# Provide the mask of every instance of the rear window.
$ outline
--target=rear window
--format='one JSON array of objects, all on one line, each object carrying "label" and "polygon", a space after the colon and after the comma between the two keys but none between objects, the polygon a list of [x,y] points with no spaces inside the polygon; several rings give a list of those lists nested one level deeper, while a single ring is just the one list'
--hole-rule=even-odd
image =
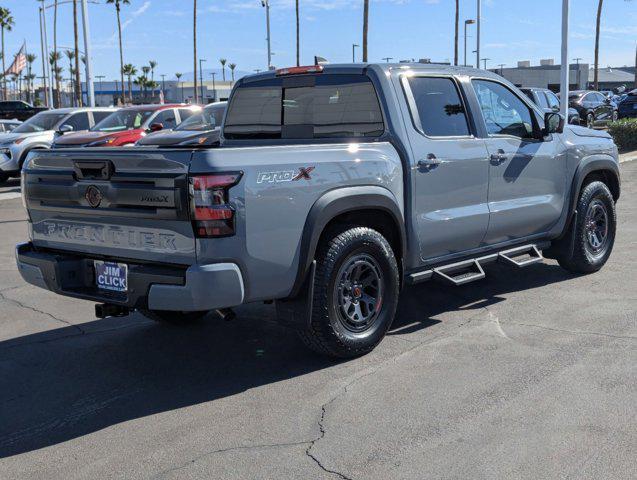
[{"label": "rear window", "polygon": [[229,106],[224,127],[224,136],[228,139],[304,139],[346,137],[375,137],[383,134],[384,128],[379,102],[373,85],[368,77],[361,75],[320,74],[299,76],[282,77],[246,84],[236,90]]}]

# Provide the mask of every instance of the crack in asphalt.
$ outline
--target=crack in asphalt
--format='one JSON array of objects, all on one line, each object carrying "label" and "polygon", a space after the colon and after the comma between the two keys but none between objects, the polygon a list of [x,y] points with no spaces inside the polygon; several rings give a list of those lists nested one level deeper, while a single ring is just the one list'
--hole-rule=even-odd
[{"label": "crack in asphalt", "polygon": [[82,334],[86,333],[82,328],[63,319],[57,317],[48,312],[43,311],[31,306],[25,304],[17,300],[9,298],[3,293],[6,291],[0,291],[0,299],[17,306],[49,317],[50,318],[65,325],[73,328],[78,330]]},{"label": "crack in asphalt", "polygon": [[581,335],[585,336],[587,335],[609,337],[609,338],[622,339],[637,340],[637,336],[625,335],[616,335],[600,332],[589,331],[581,330],[574,330],[562,329],[540,325],[532,324],[520,323],[512,322],[508,322],[509,325],[523,326],[558,332],[571,334],[576,335]]}]

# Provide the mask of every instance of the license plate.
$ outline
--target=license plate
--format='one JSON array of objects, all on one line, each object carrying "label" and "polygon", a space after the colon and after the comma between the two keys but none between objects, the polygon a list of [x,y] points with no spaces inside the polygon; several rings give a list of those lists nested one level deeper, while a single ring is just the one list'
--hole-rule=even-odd
[{"label": "license plate", "polygon": [[119,292],[127,292],[127,277],[128,269],[127,264],[101,261],[94,260],[95,274],[95,279],[97,287],[100,289]]}]

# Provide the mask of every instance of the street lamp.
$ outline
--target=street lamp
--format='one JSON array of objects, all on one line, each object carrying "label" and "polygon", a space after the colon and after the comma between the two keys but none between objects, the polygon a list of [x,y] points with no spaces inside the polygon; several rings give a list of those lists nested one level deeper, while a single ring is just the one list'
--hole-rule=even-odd
[{"label": "street lamp", "polygon": [[507,64],[501,64],[497,65],[500,67],[500,76],[503,76],[503,67]]},{"label": "street lamp", "polygon": [[476,42],[476,68],[480,69],[480,47],[481,25],[481,0],[477,0],[477,14],[476,19],[477,17],[476,25],[477,23]]},{"label": "street lamp", "polygon": [[386,61],[387,64],[390,60],[393,60],[393,57],[383,57],[382,59]]},{"label": "street lamp", "polygon": [[476,21],[472,19],[466,19],[464,23],[464,65],[466,68],[467,64],[467,29],[468,25],[471,25],[476,23]]},{"label": "street lamp", "polygon": [[212,72],[211,74],[213,81],[213,102],[216,102],[216,85],[215,80],[216,72]]},{"label": "street lamp", "polygon": [[480,59],[484,62],[484,69],[487,70],[487,61],[492,59],[488,58],[482,58],[484,59]]},{"label": "street lamp", "polygon": [[199,67],[200,85],[201,97],[201,101],[202,105],[204,101],[204,89],[202,73],[202,63],[206,61],[206,59],[199,59]]},{"label": "street lamp", "polygon": [[359,45],[357,44],[352,44],[352,63],[355,63],[355,48],[359,47]]},{"label": "street lamp", "polygon": [[264,7],[266,11],[266,32],[267,48],[268,64],[267,62],[268,69],[271,69],[271,48],[270,25],[270,9],[269,0],[261,0],[262,7]]}]

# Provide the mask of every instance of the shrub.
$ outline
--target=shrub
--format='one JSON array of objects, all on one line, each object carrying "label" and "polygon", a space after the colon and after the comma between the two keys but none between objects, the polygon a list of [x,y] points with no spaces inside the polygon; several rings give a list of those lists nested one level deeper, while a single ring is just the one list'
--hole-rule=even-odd
[{"label": "shrub", "polygon": [[609,131],[620,151],[624,151],[637,150],[637,118],[630,119],[624,119],[614,122],[609,125]]}]

